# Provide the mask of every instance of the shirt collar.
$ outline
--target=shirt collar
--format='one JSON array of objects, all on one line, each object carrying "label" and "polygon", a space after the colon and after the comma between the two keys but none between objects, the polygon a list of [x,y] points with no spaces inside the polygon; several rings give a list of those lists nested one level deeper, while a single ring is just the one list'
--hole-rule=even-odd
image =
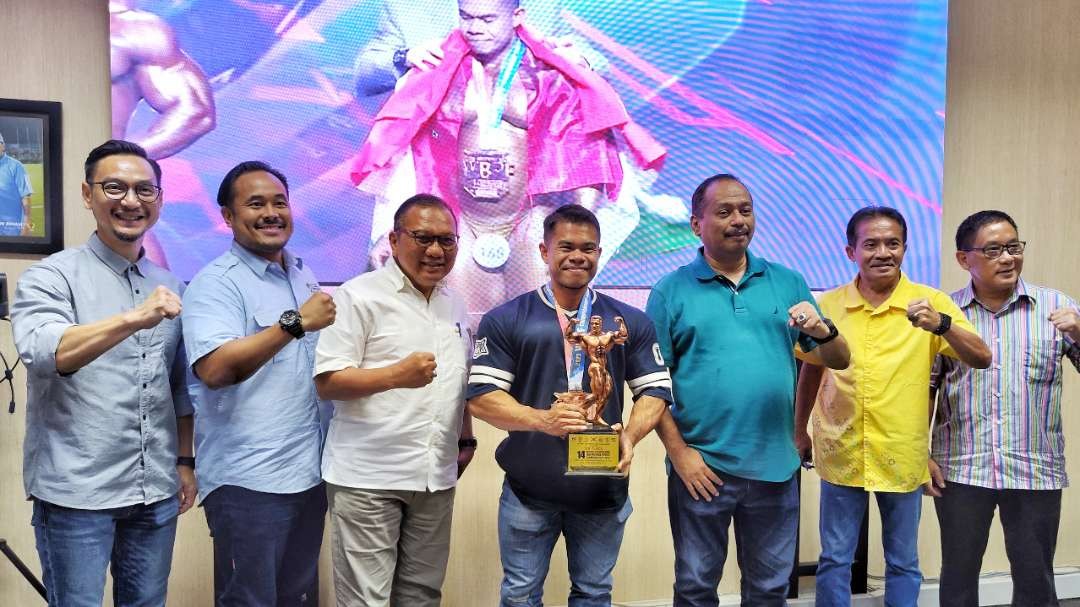
[{"label": "shirt collar", "polygon": [[[1007,309],[1016,303],[1021,297],[1025,298],[1034,303],[1036,299],[1033,293],[1030,292],[1022,278],[1019,278],[1013,293],[1002,309]],[[959,306],[963,309],[967,308],[978,303],[975,294],[973,283],[969,282],[965,287],[956,293]]]},{"label": "shirt collar", "polygon": [[[894,308],[906,311],[909,302],[919,296],[910,280],[901,272],[899,281],[887,299],[878,308]],[[845,288],[844,304],[847,309],[863,307],[869,310],[875,310],[859,291],[858,286],[859,277],[857,275]]]},{"label": "shirt collar", "polygon": [[[413,283],[400,267],[395,258],[391,257],[387,262],[384,267],[390,277],[394,287],[397,292],[412,292],[421,297],[427,298]],[[446,287],[446,277],[438,282],[432,292],[432,297],[438,292],[445,291]]]},{"label": "shirt collar", "polygon": [[[231,252],[254,272],[257,276],[263,276],[268,269],[275,263],[260,256],[247,249],[234,240],[231,245]],[[303,263],[302,259],[293,255],[287,250],[283,251],[285,267],[288,268],[294,267],[298,269],[303,269]]]},{"label": "shirt collar", "polygon": [[[550,308],[554,310],[562,309],[558,305],[556,301],[549,297],[545,288],[542,285],[535,290],[543,303]],[[595,290],[591,287],[587,287],[587,294],[590,298],[590,304],[595,305],[597,295]],[[571,317],[576,316],[578,309],[576,308],[572,310],[563,310],[569,313]]]},{"label": "shirt collar", "polygon": [[138,274],[145,276],[148,270],[147,266],[151,263],[147,258],[145,254],[145,250],[140,250],[140,255],[138,260],[133,263],[115,251],[110,248],[103,242],[95,231],[89,239],[87,245],[90,249],[101,261],[118,275],[122,275],[130,268],[134,268]]},{"label": "shirt collar", "polygon": [[[689,265],[691,271],[698,280],[704,282],[715,280],[719,275],[709,264],[704,254],[704,247],[699,247],[697,256]],[[747,265],[742,281],[746,280],[751,276],[764,274],[767,264],[764,259],[754,255],[748,250],[746,251]]]}]

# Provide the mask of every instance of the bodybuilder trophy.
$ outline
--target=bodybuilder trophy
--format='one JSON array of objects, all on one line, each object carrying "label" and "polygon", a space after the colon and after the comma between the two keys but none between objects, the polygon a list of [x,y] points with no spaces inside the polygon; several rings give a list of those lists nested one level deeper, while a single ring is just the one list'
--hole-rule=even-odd
[{"label": "bodybuilder trophy", "polygon": [[603,322],[601,316],[590,316],[587,331],[580,330],[578,323],[569,323],[565,332],[565,340],[574,347],[571,363],[573,368],[581,368],[584,364],[584,355],[589,356],[588,373],[591,393],[583,392],[579,374],[576,382],[571,379],[568,392],[554,394],[558,401],[572,403],[584,409],[589,428],[584,431],[568,434],[568,446],[567,475],[593,475],[621,477],[625,475],[617,471],[619,459],[619,435],[600,417],[614,387],[611,375],[607,371],[607,354],[613,346],[625,344],[629,336],[623,317],[614,317],[619,331],[602,332]]}]

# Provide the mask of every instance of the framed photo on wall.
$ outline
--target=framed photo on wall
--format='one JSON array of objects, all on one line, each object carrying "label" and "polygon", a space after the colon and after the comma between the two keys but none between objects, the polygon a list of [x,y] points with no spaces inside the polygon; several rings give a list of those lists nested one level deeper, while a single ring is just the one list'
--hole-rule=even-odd
[{"label": "framed photo on wall", "polygon": [[0,99],[0,253],[48,254],[61,250],[63,246],[61,103],[56,102]]}]

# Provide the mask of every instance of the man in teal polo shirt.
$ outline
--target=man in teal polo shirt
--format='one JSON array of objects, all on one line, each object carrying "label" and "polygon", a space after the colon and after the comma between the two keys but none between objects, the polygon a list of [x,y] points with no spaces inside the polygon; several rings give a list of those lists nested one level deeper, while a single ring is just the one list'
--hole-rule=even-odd
[{"label": "man in teal polo shirt", "polygon": [[748,252],[755,225],[753,198],[736,176],[719,173],[701,183],[692,196],[691,228],[704,244],[696,259],[660,280],[650,295],[646,311],[656,325],[660,350],[671,371],[675,403],[657,426],[675,474],[668,474],[669,512],[676,557],[674,607],[718,605],[717,591],[727,553],[728,525],[734,519],[742,578],[742,603],[758,606],[784,605],[798,531],[798,495],[795,474],[801,460],[794,444],[795,344],[810,360],[838,370],[848,367],[849,347],[829,320],[822,318],[802,275]]}]

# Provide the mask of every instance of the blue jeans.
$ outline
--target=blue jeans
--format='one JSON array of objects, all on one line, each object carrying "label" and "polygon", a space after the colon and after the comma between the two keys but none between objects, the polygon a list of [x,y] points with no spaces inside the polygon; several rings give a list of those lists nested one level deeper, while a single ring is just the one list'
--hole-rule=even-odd
[{"label": "blue jeans", "polygon": [[318,605],[318,560],[327,505],[325,486],[321,483],[305,491],[291,494],[264,493],[235,486],[222,486],[215,489],[202,501],[214,546],[214,586],[215,604],[221,607],[244,606],[256,607]]},{"label": "blue jeans", "polygon": [[548,572],[551,554],[561,532],[565,537],[571,588],[568,600],[569,607],[610,607],[614,569],[621,544],[625,523],[632,511],[630,500],[617,512],[580,513],[566,511],[533,509],[521,503],[508,484],[504,481],[498,517],[500,553],[504,576],[501,586],[501,607],[542,606],[543,585]]},{"label": "blue jeans", "polygon": [[[815,606],[820,607],[847,607],[851,601],[851,569],[863,518],[868,506],[868,493],[864,488],[841,486],[821,481],[819,531],[822,548],[817,570]],[[905,607],[917,605],[922,578],[918,561],[917,540],[922,501],[922,488],[906,493],[875,492],[882,520],[882,536],[886,565],[885,606],[890,607]]]},{"label": "blue jeans", "polygon": [[718,487],[719,495],[710,501],[693,499],[678,475],[672,470],[668,480],[669,515],[675,551],[674,606],[679,607],[714,606],[718,604],[718,588],[726,559],[729,538],[728,529],[734,519],[738,561],[742,575],[741,604],[756,606],[785,605],[789,578],[794,563],[799,511],[798,485],[795,476],[784,482],[757,481],[716,472],[725,483]]},{"label": "blue jeans", "polygon": [[101,607],[104,596],[106,569],[111,565],[113,580],[113,603],[118,606],[165,606],[168,577],[170,570],[179,504],[177,496],[153,503],[98,510],[69,509],[34,498],[32,521],[35,531],[36,543],[50,605],[69,607]]}]

